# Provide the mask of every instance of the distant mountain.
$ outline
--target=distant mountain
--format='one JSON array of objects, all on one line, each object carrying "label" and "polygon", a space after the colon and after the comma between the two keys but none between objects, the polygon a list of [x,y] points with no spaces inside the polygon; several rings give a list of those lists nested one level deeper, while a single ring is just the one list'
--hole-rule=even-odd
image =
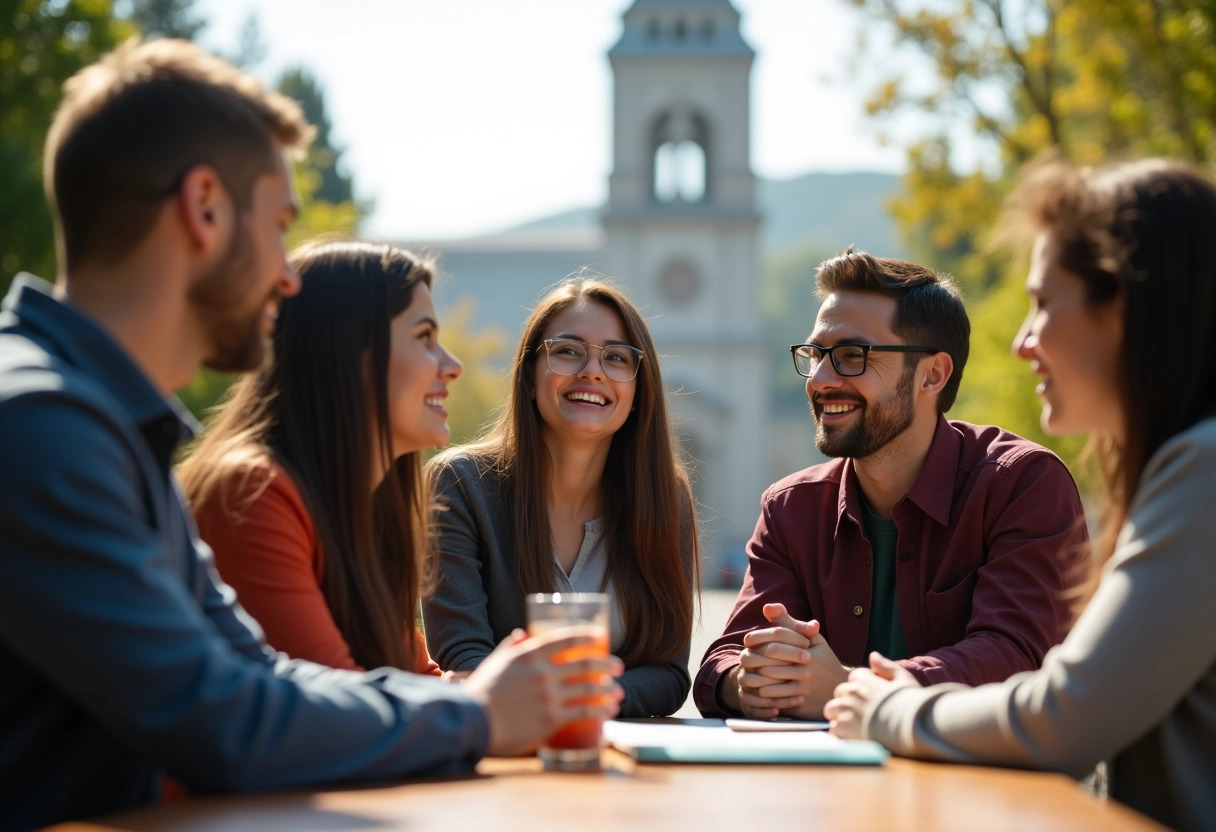
[{"label": "distant mountain", "polygon": [[886,201],[900,190],[899,175],[872,172],[832,173],[815,172],[784,180],[758,180],[758,199],[765,214],[763,243],[766,253],[808,244],[835,252],[851,245],[879,256],[901,256],[904,250],[898,241],[896,227],[886,208]]},{"label": "distant mountain", "polygon": [[544,216],[512,226],[505,233],[516,231],[553,230],[581,229],[594,226],[599,223],[600,208],[596,207],[579,207]]},{"label": "distant mountain", "polygon": [[[895,224],[887,212],[886,201],[900,189],[898,175],[869,172],[837,173],[815,172],[784,180],[758,180],[758,199],[765,218],[762,236],[762,243],[765,254],[808,245],[831,252],[839,251],[850,244],[880,256],[900,256],[903,251],[898,241]],[[593,227],[598,223],[600,210],[596,207],[579,207],[538,218],[515,226],[503,232],[569,230]]]}]

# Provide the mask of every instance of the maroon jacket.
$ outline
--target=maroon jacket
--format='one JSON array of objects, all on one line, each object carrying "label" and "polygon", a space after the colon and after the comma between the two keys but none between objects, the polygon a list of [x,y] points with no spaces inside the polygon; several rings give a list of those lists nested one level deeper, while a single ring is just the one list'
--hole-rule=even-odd
[{"label": "maroon jacket", "polygon": [[[900,621],[910,658],[901,662],[924,685],[953,681],[973,685],[1004,680],[1015,673],[1038,668],[1046,651],[1064,638],[1070,618],[1068,591],[1081,576],[1076,564],[1086,538],[1083,511],[1075,484],[1065,465],[1049,450],[1001,429],[940,418],[929,453],[914,486],[892,509],[898,530],[896,584]],[[749,565],[740,594],[722,635],[707,650],[693,687],[695,704],[705,716],[723,714],[716,692],[719,677],[738,662],[745,633],[769,625],[762,613],[764,603],[781,602],[797,620],[819,619],[822,634],[844,666],[864,665],[872,587],[871,548],[863,530],[858,480],[851,459],[837,459],[805,469],[774,484],[763,494],[761,515],[747,548]]]}]

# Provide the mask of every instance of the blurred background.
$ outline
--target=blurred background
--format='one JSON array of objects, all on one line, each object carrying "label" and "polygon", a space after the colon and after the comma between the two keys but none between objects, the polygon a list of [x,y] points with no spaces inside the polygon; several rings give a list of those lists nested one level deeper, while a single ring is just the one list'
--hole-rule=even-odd
[{"label": "blurred background", "polygon": [[[305,208],[292,241],[326,232],[392,241],[437,256],[444,278],[438,292],[445,341],[467,367],[451,399],[454,441],[471,438],[503,398],[503,372],[527,310],[548,285],[584,266],[624,283],[651,321],[682,438],[695,467],[707,533],[707,585],[730,586],[742,576],[743,550],[765,485],[818,459],[801,379],[792,368],[786,345],[803,341],[814,323],[814,267],[850,244],[879,255],[909,258],[955,276],[964,289],[973,322],[972,354],[952,417],[1001,425],[1057,449],[1087,488],[1076,441],[1043,437],[1030,374],[1008,349],[1024,311],[1025,254],[991,245],[1001,205],[1023,163],[1050,149],[1083,163],[1148,154],[1176,155],[1210,168],[1216,148],[1216,1],[1189,0],[429,0],[0,0],[0,292],[23,269],[52,279],[56,269],[50,217],[41,186],[41,146],[64,79],[129,36],[192,38],[301,102],[320,134],[296,173]],[[203,371],[181,397],[200,416],[222,393],[230,379]]]}]

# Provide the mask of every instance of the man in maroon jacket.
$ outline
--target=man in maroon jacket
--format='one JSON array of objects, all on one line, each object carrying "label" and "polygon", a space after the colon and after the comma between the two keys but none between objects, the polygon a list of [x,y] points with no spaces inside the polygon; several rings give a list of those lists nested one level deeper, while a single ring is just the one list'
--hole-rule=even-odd
[{"label": "man in maroon jacket", "polygon": [[1070,620],[1070,591],[1084,574],[1077,556],[1085,539],[1083,511],[1076,487],[1065,465],[1051,451],[998,428],[946,420],[942,414],[954,403],[968,353],[970,326],[958,288],[926,268],[850,250],[821,264],[817,276],[821,307],[809,343],[792,347],[795,367],[805,378],[819,449],[834,460],[800,471],[774,484],[763,494],[761,515],[747,548],[750,566],[723,635],[708,649],[694,685],[694,699],[702,714],[818,719],[835,686],[874,649],[901,662],[924,685],[953,681],[976,686],[1038,667],[1046,651],[1062,639]]}]

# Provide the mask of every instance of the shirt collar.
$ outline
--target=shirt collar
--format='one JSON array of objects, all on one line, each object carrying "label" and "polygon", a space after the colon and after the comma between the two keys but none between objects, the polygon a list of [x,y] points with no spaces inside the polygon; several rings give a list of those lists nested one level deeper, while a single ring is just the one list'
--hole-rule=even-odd
[{"label": "shirt collar", "polygon": [[930,449],[920,473],[906,497],[942,526],[949,524],[962,446],[962,436],[940,413]]},{"label": "shirt collar", "polygon": [[192,437],[198,431],[198,424],[175,396],[165,398],[119,344],[93,320],[73,306],[54,297],[52,284],[28,273],[20,273],[3,303],[3,309],[16,317],[22,326],[51,351],[92,378],[118,400],[141,428],[154,423],[162,423],[158,430],[163,434],[171,432],[168,423],[173,425],[175,445]]},{"label": "shirt collar", "polygon": [[[958,466],[961,454],[962,436],[943,416],[939,415],[931,445],[921,470],[912,487],[903,499],[909,500],[928,516],[943,526],[948,524],[951,512]],[[842,460],[836,529],[836,535],[840,534],[842,520],[847,517],[860,527],[862,523],[861,494],[853,458]]]}]

